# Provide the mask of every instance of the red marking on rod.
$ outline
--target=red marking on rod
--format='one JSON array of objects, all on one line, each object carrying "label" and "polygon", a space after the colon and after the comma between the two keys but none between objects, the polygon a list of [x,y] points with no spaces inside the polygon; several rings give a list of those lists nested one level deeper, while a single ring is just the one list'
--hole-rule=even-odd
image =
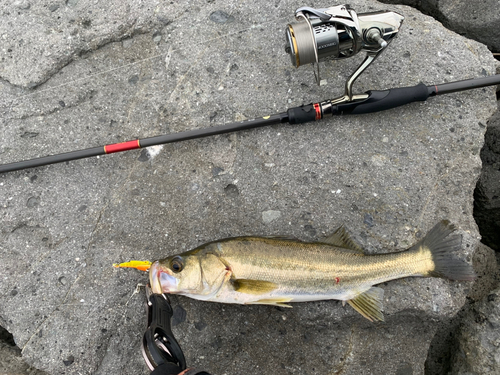
[{"label": "red marking on rod", "polygon": [[316,117],[315,120],[320,120],[322,118],[321,113],[321,109],[319,103],[314,103],[313,105],[315,109],[316,113]]},{"label": "red marking on rod", "polygon": [[335,276],[335,280],[337,284],[340,282],[340,278],[336,277]]},{"label": "red marking on rod", "polygon": [[435,87],[435,91],[437,95],[438,93],[438,86],[437,85],[433,86]]},{"label": "red marking on rod", "polygon": [[112,144],[104,146],[104,152],[107,154],[125,151],[134,149],[141,148],[139,140],[132,140],[134,141],[129,141],[120,143]]}]

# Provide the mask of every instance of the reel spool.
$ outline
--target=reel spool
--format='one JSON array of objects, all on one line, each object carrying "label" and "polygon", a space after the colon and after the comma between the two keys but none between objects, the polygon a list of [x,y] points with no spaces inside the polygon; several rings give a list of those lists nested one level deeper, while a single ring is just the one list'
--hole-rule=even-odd
[{"label": "reel spool", "polygon": [[326,59],[343,59],[353,56],[362,51],[367,53],[367,57],[346,82],[346,94],[339,99],[351,101],[353,97],[352,92],[352,85],[354,81],[375,59],[388,45],[398,33],[404,19],[401,14],[391,11],[374,12],[358,14],[347,5],[341,5],[324,9],[317,9],[309,7],[302,7],[296,10],[295,16],[296,21],[287,25],[286,34],[287,45],[285,49],[290,56],[292,64],[296,67],[309,64],[316,64],[315,77],[318,84],[320,83],[319,62]]}]

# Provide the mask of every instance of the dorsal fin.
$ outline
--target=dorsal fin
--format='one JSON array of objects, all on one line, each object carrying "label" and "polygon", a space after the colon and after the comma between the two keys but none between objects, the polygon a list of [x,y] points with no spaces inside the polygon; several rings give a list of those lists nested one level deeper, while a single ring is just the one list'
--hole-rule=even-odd
[{"label": "dorsal fin", "polygon": [[285,235],[271,235],[269,236],[259,236],[262,238],[279,240],[288,241],[302,242],[301,240],[296,237]]},{"label": "dorsal fin", "polygon": [[364,253],[363,249],[357,244],[353,241],[343,226],[341,226],[330,236],[320,241],[320,242],[332,245],[338,247],[355,251],[355,252]]}]

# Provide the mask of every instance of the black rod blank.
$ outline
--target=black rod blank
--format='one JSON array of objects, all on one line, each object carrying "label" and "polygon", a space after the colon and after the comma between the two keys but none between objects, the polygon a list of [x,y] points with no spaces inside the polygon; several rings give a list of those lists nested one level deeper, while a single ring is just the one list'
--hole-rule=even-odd
[{"label": "black rod blank", "polygon": [[430,89],[434,88],[435,91],[431,93],[431,96],[436,95],[447,94],[462,91],[480,88],[500,84],[500,75],[493,75],[493,76],[457,81],[455,82],[445,83],[433,86],[429,86]]},{"label": "black rod blank", "polygon": [[358,114],[371,113],[393,108],[417,101],[425,101],[428,97],[500,84],[500,74],[492,76],[427,86],[421,84],[411,87],[396,88],[380,91],[368,91],[366,98],[338,104],[332,106],[329,101],[322,102],[289,109],[285,112],[261,118],[231,123],[209,128],[199,129],[135,140],[43,157],[35,159],[0,165],[0,173],[13,171],[79,159],[163,144],[199,138],[282,123],[298,124],[322,119],[327,114],[335,115]]},{"label": "black rod blank", "polygon": [[28,160],[0,165],[0,173],[15,171],[30,168],[68,161],[119,152],[146,147],[204,137],[260,127],[287,122],[288,118],[287,113],[282,113],[261,118],[231,123],[209,128],[199,129],[135,140],[75,151]]}]

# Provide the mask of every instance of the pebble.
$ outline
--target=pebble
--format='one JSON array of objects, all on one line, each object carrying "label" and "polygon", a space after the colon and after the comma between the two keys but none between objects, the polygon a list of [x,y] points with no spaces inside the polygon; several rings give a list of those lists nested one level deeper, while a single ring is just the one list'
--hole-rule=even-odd
[{"label": "pebble", "polygon": [[211,21],[222,24],[234,22],[234,17],[231,15],[223,11],[219,10],[216,11],[211,13],[209,17]]},{"label": "pebble", "polygon": [[40,198],[38,197],[30,197],[27,202],[26,206],[29,208],[32,208],[40,204]]},{"label": "pebble", "polygon": [[267,224],[281,217],[281,211],[269,210],[267,211],[262,212],[262,218],[263,222]]},{"label": "pebble", "polygon": [[14,6],[19,9],[26,10],[30,8],[31,6],[31,4],[29,2],[25,1],[18,1],[14,3]]}]

